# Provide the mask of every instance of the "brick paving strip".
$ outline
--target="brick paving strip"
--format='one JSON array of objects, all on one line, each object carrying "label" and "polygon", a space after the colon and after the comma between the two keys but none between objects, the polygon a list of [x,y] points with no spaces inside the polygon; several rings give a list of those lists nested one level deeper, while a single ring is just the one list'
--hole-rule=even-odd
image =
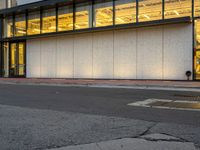
[{"label": "brick paving strip", "polygon": [[149,87],[156,88],[186,88],[195,89],[200,91],[200,82],[196,81],[171,81],[151,80],[94,80],[74,79],[47,79],[27,78],[0,78],[0,83],[5,84],[26,84],[43,85],[72,86],[88,86],[99,87],[97,86],[104,87],[104,86],[111,87],[127,87],[132,88],[130,87],[145,88],[151,88]]}]

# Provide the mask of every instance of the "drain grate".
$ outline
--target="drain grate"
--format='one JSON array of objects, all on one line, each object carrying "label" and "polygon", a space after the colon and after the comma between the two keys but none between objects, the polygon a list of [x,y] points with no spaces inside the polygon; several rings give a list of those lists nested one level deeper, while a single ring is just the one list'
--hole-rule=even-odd
[{"label": "drain grate", "polygon": [[189,110],[193,110],[200,111],[200,102],[198,101],[189,101],[173,100],[157,99],[148,99],[146,100],[128,104],[129,106],[133,106],[148,107],[156,108],[173,109]]}]

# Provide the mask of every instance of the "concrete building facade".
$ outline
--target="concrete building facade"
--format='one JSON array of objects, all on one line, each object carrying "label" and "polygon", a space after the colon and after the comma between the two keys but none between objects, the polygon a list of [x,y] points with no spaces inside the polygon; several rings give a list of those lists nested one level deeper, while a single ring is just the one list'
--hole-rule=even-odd
[{"label": "concrete building facade", "polygon": [[8,77],[46,78],[99,79],[138,79],[173,80],[187,80],[186,71],[190,80],[198,80],[200,72],[200,55],[199,51],[200,31],[200,21],[198,17],[200,13],[200,4],[194,1],[185,0],[181,0],[181,4],[175,0],[136,0],[116,0],[78,1],[62,0],[58,1],[50,0],[30,3],[3,9],[0,11],[1,17],[1,77]]}]

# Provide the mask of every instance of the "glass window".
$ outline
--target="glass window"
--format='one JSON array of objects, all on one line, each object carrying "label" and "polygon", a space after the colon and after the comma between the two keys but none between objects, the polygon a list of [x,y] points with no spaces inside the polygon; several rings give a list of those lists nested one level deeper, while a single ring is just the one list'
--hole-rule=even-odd
[{"label": "glass window", "polygon": [[194,12],[195,16],[200,16],[200,0],[194,0]]},{"label": "glass window", "polygon": [[92,8],[90,3],[88,2],[86,3],[81,3],[76,5],[75,21],[75,29],[84,29],[92,27]]},{"label": "glass window", "polygon": [[56,13],[55,9],[47,9],[49,10],[45,10],[43,11],[42,26],[42,33],[45,33],[56,32]]},{"label": "glass window", "polygon": [[192,2],[191,0],[165,0],[165,18],[176,18],[180,17],[191,16],[191,12]]},{"label": "glass window", "polygon": [[105,0],[101,0],[96,2],[95,1],[94,8],[94,27],[100,27],[113,25],[113,2],[111,1]]},{"label": "glass window", "polygon": [[4,37],[12,37],[13,35],[13,18],[11,15],[10,17],[6,17],[4,20]]},{"label": "glass window", "polygon": [[25,14],[21,14],[23,15],[16,15],[15,18],[15,23],[14,28],[15,36],[25,36],[26,34],[26,18]]},{"label": "glass window", "polygon": [[139,0],[139,14],[138,16],[139,22],[149,21],[156,20],[161,20],[162,18],[162,0]]},{"label": "glass window", "polygon": [[8,73],[9,63],[9,58],[8,60],[9,56],[8,58],[9,54],[9,43],[7,42],[3,44],[3,77],[8,77]]},{"label": "glass window", "polygon": [[5,9],[6,7],[6,0],[0,0],[0,9]]},{"label": "glass window", "polygon": [[195,36],[195,40],[194,47],[195,47],[194,51],[195,57],[194,56],[194,61],[195,67],[194,65],[195,69],[195,75],[196,79],[200,80],[200,20],[195,20],[195,34],[194,38]]},{"label": "glass window", "polygon": [[28,13],[28,25],[27,34],[30,35],[40,34],[40,12],[38,11],[36,12],[34,12]]},{"label": "glass window", "polygon": [[8,8],[17,6],[31,3],[39,1],[43,1],[41,0],[4,0],[7,2],[7,6]]},{"label": "glass window", "polygon": [[115,24],[126,24],[136,22],[136,1],[134,0],[116,0],[115,3]]},{"label": "glass window", "polygon": [[73,30],[73,6],[66,6],[58,8],[58,31],[64,31]]}]

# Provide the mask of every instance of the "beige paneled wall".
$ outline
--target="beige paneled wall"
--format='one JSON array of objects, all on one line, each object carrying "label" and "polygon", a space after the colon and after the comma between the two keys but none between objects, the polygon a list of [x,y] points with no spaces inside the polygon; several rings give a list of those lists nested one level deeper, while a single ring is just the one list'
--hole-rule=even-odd
[{"label": "beige paneled wall", "polygon": [[90,33],[71,35],[59,36],[50,38],[35,40],[27,40],[27,77],[63,78],[96,78],[103,79],[101,78],[112,79],[167,79],[182,80],[186,79],[185,75],[185,71],[190,70],[192,71],[192,24],[181,24],[177,25],[170,25],[131,29],[111,31]]}]

